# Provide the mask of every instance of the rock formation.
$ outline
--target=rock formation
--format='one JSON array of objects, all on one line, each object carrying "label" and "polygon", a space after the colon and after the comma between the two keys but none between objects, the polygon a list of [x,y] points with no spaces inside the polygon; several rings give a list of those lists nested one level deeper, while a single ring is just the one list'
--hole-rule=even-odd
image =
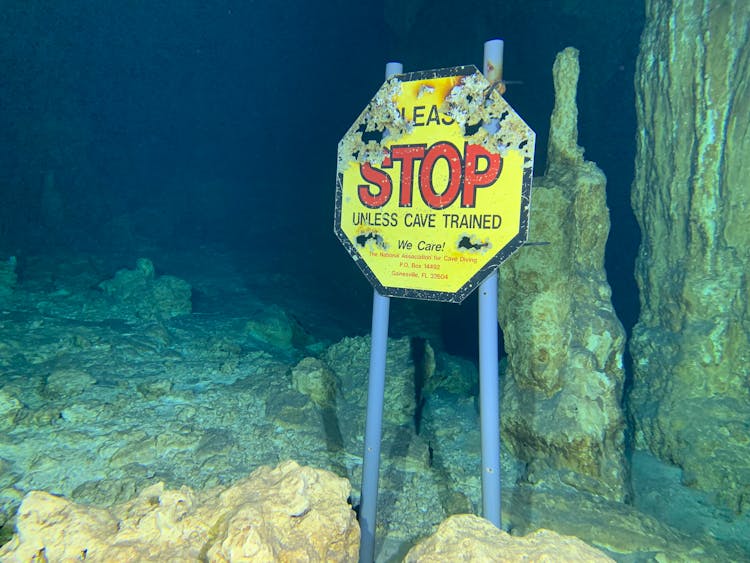
[{"label": "rock formation", "polygon": [[[387,423],[398,425],[410,425],[414,423],[415,409],[414,365],[409,338],[403,338],[396,340],[392,339],[388,341],[386,371],[388,375],[385,382],[383,419]],[[348,403],[357,405],[363,421],[367,402],[367,366],[369,365],[370,337],[355,337],[345,338],[330,347],[326,353],[325,360],[340,380],[341,391]]]},{"label": "rock formation", "polygon": [[501,411],[503,440],[520,459],[529,463],[528,481],[542,480],[547,467],[557,469],[565,482],[618,501],[628,497],[628,469],[624,454],[624,419],[621,407],[624,378],[622,358],[626,336],[610,302],[611,292],[604,269],[604,250],[610,227],[605,195],[606,177],[594,163],[583,160],[583,149],[577,145],[577,110],[575,98],[579,70],[577,49],[569,48],[558,54],[553,70],[556,98],[551,124],[546,176],[535,179],[531,203],[530,240],[550,242],[544,246],[528,246],[517,253],[499,268],[499,318],[510,363],[502,384]]},{"label": "rock formation", "polygon": [[308,562],[356,561],[359,547],[359,529],[354,512],[347,503],[350,487],[347,481],[326,471],[300,466],[290,460],[274,468],[261,467],[245,479],[228,488],[197,493],[186,487],[176,490],[165,490],[162,483],[144,489],[135,499],[109,509],[80,505],[44,492],[32,491],[25,498],[17,514],[16,536],[0,550],[0,560],[6,563],[36,561],[207,561],[214,562],[267,561]]},{"label": "rock formation", "polygon": [[750,208],[750,29],[750,2],[689,0],[683,2],[647,0],[647,25],[643,33],[636,73],[638,123],[636,173],[631,200],[643,234],[635,275],[640,288],[641,310],[631,343],[635,384],[629,401],[637,427],[636,444],[683,468],[685,483],[713,493],[736,513],[750,509],[750,443],[747,438],[750,412],[750,240],[746,214]]},{"label": "rock formation", "polygon": [[515,537],[497,528],[488,521],[473,515],[462,514],[452,516],[443,522],[432,536],[421,541],[407,553],[403,563],[423,563],[457,561],[473,561],[491,563],[566,561],[584,561],[592,563],[604,563],[614,561],[600,551],[588,545],[578,538],[560,535],[552,531],[542,529],[523,537]]},{"label": "rock formation", "polygon": [[6,260],[0,260],[0,297],[7,296],[11,294],[16,286],[17,280],[16,268],[17,260],[15,256],[11,256]]},{"label": "rock formation", "polygon": [[153,263],[145,258],[138,258],[135,270],[122,269],[118,271],[112,279],[101,282],[99,286],[107,295],[113,298],[116,304],[117,313],[127,318],[138,318],[148,320],[159,320],[190,313],[192,309],[191,297],[192,291],[191,286],[185,281],[176,277],[167,275],[156,276]]}]

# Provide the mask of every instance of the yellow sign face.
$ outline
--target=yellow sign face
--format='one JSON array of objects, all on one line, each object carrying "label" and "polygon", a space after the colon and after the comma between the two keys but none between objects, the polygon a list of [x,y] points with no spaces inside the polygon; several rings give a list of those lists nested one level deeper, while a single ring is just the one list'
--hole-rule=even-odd
[{"label": "yellow sign face", "polygon": [[393,76],[387,80],[338,145],[335,233],[376,289],[383,295],[460,302],[473,291],[490,272],[525,242],[527,233],[535,135],[476,68],[469,66]]}]

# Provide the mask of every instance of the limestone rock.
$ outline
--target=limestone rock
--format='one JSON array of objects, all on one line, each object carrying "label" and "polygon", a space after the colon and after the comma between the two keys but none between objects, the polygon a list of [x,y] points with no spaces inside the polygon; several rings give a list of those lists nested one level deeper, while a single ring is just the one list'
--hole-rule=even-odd
[{"label": "limestone rock", "polygon": [[46,170],[43,175],[43,187],[42,187],[40,211],[42,222],[46,228],[54,232],[60,232],[65,222],[66,216],[65,202],[59,186],[56,180],[55,172],[51,170]]},{"label": "limestone rock", "polygon": [[[414,365],[409,337],[405,337],[397,340],[389,339],[387,349],[384,411],[383,416],[384,420],[396,424],[410,424],[414,422],[415,408]],[[367,389],[370,347],[370,337],[346,338],[329,347],[325,360],[341,381],[341,392],[349,404],[358,405],[365,413],[367,400]]]},{"label": "limestone rock", "polygon": [[435,361],[436,365],[426,378],[424,394],[428,394],[438,391],[445,391],[461,397],[477,396],[479,379],[476,365],[468,359],[449,355],[441,352],[437,354]]},{"label": "limestone rock", "polygon": [[497,528],[487,520],[470,514],[461,514],[450,517],[441,524],[435,534],[414,546],[406,555],[403,563],[440,563],[448,561],[470,561],[480,563],[577,561],[584,561],[593,563],[614,561],[602,552],[588,545],[576,537],[560,535],[552,531],[542,529],[523,537],[515,537]]},{"label": "limestone rock", "polygon": [[191,297],[192,293],[191,286],[185,281],[175,277],[166,275],[156,277],[152,262],[145,258],[139,258],[134,270],[123,269],[118,271],[113,279],[101,282],[99,286],[105,293],[113,298],[118,305],[122,315],[126,317],[135,317],[148,320],[157,320],[190,313],[192,309]]},{"label": "limestone rock", "polygon": [[[432,365],[430,349],[406,337],[388,340],[385,381],[378,505],[385,517],[379,520],[379,537],[388,536],[390,542],[410,541],[431,532],[435,524],[445,517],[453,482],[448,483],[432,466],[430,436],[434,435],[420,415],[416,390],[422,377],[420,402],[429,403],[432,398],[430,385]],[[370,336],[345,338],[329,347],[322,359],[336,375],[340,385],[336,398],[335,409],[320,415],[327,450],[336,455],[355,487],[354,498],[358,500],[360,492],[356,487],[362,483],[362,458],[366,421],[369,378]],[[472,423],[475,413],[472,406],[468,408]],[[312,416],[306,415],[308,427]],[[435,377],[434,382],[439,383],[442,377]]]},{"label": "limestone rock", "polygon": [[271,305],[258,312],[256,316],[247,321],[245,329],[249,336],[261,342],[283,349],[303,348],[311,343],[311,338],[295,318],[282,308],[276,305]]},{"label": "limestone rock", "polygon": [[275,392],[266,400],[265,413],[267,420],[278,426],[291,431],[318,434],[320,430],[318,423],[321,419],[321,408],[313,401],[311,397],[296,390],[287,388]]},{"label": "limestone rock", "polygon": [[600,496],[583,493],[560,487],[535,487],[524,485],[503,493],[503,523],[511,526],[515,536],[530,534],[541,528],[554,530],[563,535],[576,537],[597,548],[621,555],[623,561],[677,561],[681,562],[694,561],[743,561],[747,559],[747,550],[721,539],[714,538],[712,533],[695,531],[688,533],[680,532],[662,521],[636,509],[632,505],[608,500]]},{"label": "limestone rock", "polygon": [[226,489],[196,493],[186,487],[177,490],[165,490],[162,483],[144,489],[136,499],[109,509],[78,505],[60,497],[37,491],[30,492],[25,498],[17,514],[16,535],[0,551],[0,560],[7,563],[37,560],[62,561],[209,561],[213,562],[270,561],[357,561],[359,530],[355,515],[347,503],[350,487],[347,481],[328,472],[298,465],[290,460],[274,468],[261,467],[247,478]]},{"label": "limestone rock", "polygon": [[636,264],[636,278],[640,288],[641,310],[631,343],[635,380],[629,402],[636,422],[636,444],[683,468],[685,483],[712,493],[737,513],[750,510],[750,442],[747,431],[750,414],[750,233],[746,216],[750,205],[750,138],[747,119],[750,109],[750,2],[673,1],[647,0],[647,19],[636,69],[638,136],[632,203],[642,231],[642,241]]},{"label": "limestone rock", "polygon": [[558,54],[553,70],[556,93],[548,153],[547,174],[533,182],[530,240],[550,242],[547,246],[527,247],[516,254],[499,268],[499,317],[510,362],[503,382],[501,411],[504,442],[531,467],[542,465],[575,472],[582,477],[570,482],[618,501],[628,497],[628,470],[624,454],[624,418],[621,408],[624,378],[622,358],[626,336],[610,302],[611,293],[604,268],[604,249],[610,227],[605,195],[606,178],[596,165],[583,159],[583,150],[577,144],[575,91],[578,77],[578,52],[571,47]]},{"label": "limestone rock", "polygon": [[0,388],[0,430],[10,429],[14,424],[18,414],[23,408],[23,406],[14,393],[4,388]]},{"label": "limestone rock", "polygon": [[78,369],[56,369],[46,377],[45,392],[50,395],[57,397],[59,396],[72,397],[78,395],[96,383],[96,379],[84,370]]},{"label": "limestone rock", "polygon": [[335,404],[336,391],[338,386],[335,375],[326,364],[317,358],[307,357],[300,361],[292,370],[292,385],[297,391],[310,397],[314,403],[323,408],[332,408]]},{"label": "limestone rock", "polygon": [[347,502],[350,491],[349,482],[329,472],[300,466],[293,462],[286,462],[276,468],[264,467],[254,472],[251,478],[221,493],[218,501],[233,508],[216,524],[219,532],[217,539],[207,553],[208,561],[248,561],[252,560],[285,561],[356,561],[359,547],[359,529],[354,512]]},{"label": "limestone rock", "polygon": [[17,260],[15,256],[11,256],[6,260],[0,261],[0,297],[10,295],[15,287],[17,280],[17,275],[16,270]]}]

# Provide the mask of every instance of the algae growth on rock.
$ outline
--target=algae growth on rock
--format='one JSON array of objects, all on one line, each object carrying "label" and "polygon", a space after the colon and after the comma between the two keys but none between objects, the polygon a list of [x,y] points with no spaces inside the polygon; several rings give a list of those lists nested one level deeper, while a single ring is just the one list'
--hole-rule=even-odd
[{"label": "algae growth on rock", "polygon": [[625,420],[621,405],[624,377],[622,358],[626,336],[609,299],[611,294],[604,269],[604,248],[609,228],[609,216],[605,198],[606,177],[596,165],[583,159],[583,150],[577,146],[577,110],[575,97],[579,71],[577,50],[569,47],[558,55],[553,70],[556,94],[555,109],[552,113],[547,173],[534,181],[530,238],[550,244],[526,248],[499,269],[499,315],[510,361],[503,381],[501,411],[504,442],[528,465],[527,480],[540,480],[548,467],[562,471],[562,477],[568,484],[621,501],[629,497],[629,472],[625,452]]},{"label": "algae growth on rock", "polygon": [[709,492],[738,514],[750,511],[750,279],[750,229],[746,218],[750,203],[750,137],[747,118],[750,111],[750,5],[746,2],[715,2],[692,0],[675,4],[648,0],[648,22],[643,35],[636,76],[638,122],[636,174],[631,197],[643,236],[635,271],[641,294],[641,314],[630,345],[634,366],[634,385],[630,403],[636,426],[637,445],[684,469],[684,483]]},{"label": "algae growth on rock", "polygon": [[[403,62],[406,73],[481,62],[481,41],[499,36],[505,40],[504,97],[550,150],[538,151],[529,220],[531,242],[501,266],[502,383],[502,533],[478,518],[482,505],[475,297],[461,307],[392,299],[377,528],[379,561],[418,559],[448,548],[461,555],[548,546],[556,556],[573,535],[617,561],[742,561],[750,559],[748,333],[749,83],[748,2],[741,0],[654,0],[475,2],[458,9],[447,0],[384,1],[384,12],[365,2],[298,3],[283,9],[264,2],[208,2],[108,3],[7,0],[1,17],[0,168],[0,544],[18,532],[28,540],[22,559],[55,560],[57,532],[40,542],[38,533],[65,517],[71,557],[96,562],[102,544],[72,541],[88,525],[110,538],[119,525],[140,555],[211,561],[260,546],[250,531],[285,523],[283,529],[310,532],[287,543],[294,550],[330,546],[323,558],[354,558],[365,419],[372,289],[330,234],[337,142],[381,82],[386,56]],[[375,161],[385,119],[395,120],[387,134],[400,135],[409,125],[392,106],[371,107],[371,126],[363,125],[357,156]],[[161,550],[135,539],[139,517],[145,531],[169,539],[192,530],[197,543]],[[320,514],[312,495],[335,509],[331,535],[311,531]],[[486,89],[475,82],[460,102],[482,112]],[[229,503],[254,475],[270,486]],[[471,128],[477,142],[487,130]]]}]

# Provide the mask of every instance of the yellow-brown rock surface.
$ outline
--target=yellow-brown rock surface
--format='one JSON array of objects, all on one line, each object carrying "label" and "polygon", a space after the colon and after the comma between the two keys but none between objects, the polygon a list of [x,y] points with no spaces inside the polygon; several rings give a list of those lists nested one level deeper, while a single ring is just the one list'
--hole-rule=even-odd
[{"label": "yellow-brown rock surface", "polygon": [[544,246],[528,246],[517,253],[499,268],[499,317],[510,362],[503,384],[501,409],[503,440],[529,467],[528,481],[536,481],[535,472],[551,468],[575,473],[568,483],[618,501],[628,497],[628,469],[624,454],[624,418],[621,407],[624,378],[622,359],[626,336],[610,302],[611,292],[604,269],[604,250],[610,226],[605,194],[606,178],[596,165],[583,159],[583,149],[577,145],[577,110],[575,98],[579,70],[577,49],[569,48],[558,54],[553,70],[556,99],[551,125],[546,176],[534,179],[529,240],[549,242]]},{"label": "yellow-brown rock surface", "polygon": [[577,538],[569,536],[563,536],[552,531],[542,529],[523,537],[515,537],[497,528],[490,522],[477,516],[468,514],[453,515],[443,522],[434,534],[415,545],[406,555],[403,563],[441,563],[451,561],[471,561],[477,563],[553,562],[566,561],[584,561],[592,563],[604,563],[614,561],[608,556]]},{"label": "yellow-brown rock surface", "polygon": [[289,460],[274,468],[262,466],[245,479],[228,488],[197,493],[186,487],[176,490],[165,490],[162,483],[147,488],[131,501],[106,509],[76,504],[61,497],[38,491],[29,492],[18,511],[15,537],[0,550],[0,559],[5,563],[37,561],[93,561],[143,562],[184,561],[241,562],[356,561],[359,547],[359,529],[354,512],[347,502],[350,491],[349,482],[326,471],[301,466]]}]

